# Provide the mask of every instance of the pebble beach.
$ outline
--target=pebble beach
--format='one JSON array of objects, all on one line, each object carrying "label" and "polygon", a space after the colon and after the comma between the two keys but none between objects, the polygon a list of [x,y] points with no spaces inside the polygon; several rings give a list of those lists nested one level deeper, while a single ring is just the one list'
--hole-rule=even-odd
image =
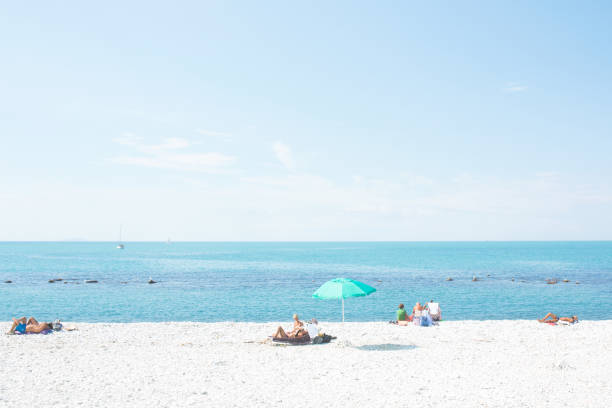
[{"label": "pebble beach", "polygon": [[66,323],[79,330],[45,335],[0,335],[0,407],[43,405],[57,407],[184,407],[197,406],[230,407],[293,407],[300,405],[323,407],[354,406],[487,407],[612,407],[612,321],[582,321],[572,326],[552,326],[534,321],[496,321],[444,321],[433,327],[401,327],[384,322],[356,323],[320,323],[320,329],[337,337],[330,344],[290,346],[273,343],[268,338],[280,323],[95,323]]}]

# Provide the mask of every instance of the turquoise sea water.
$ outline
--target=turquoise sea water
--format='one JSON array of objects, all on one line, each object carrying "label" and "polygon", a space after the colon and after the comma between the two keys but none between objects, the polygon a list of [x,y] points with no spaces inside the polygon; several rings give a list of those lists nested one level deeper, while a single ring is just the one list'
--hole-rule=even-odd
[{"label": "turquoise sea water", "polygon": [[[0,322],[15,316],[32,315],[44,320],[59,318],[70,321],[106,322],[162,321],[287,321],[294,312],[307,319],[313,317],[323,320],[341,320],[340,301],[312,299],[311,295],[323,282],[336,277],[347,277],[363,281],[377,288],[377,292],[366,298],[346,299],[346,319],[350,321],[391,320],[399,302],[409,305],[431,299],[441,302],[444,319],[534,319],[550,311],[564,315],[576,314],[583,319],[612,319],[612,242],[504,242],[340,243],[126,243],[125,250],[118,250],[113,243],[0,243]],[[545,278],[571,279],[571,283],[545,284]],[[47,282],[52,278],[71,279],[79,283]],[[153,285],[146,284],[150,276],[160,282]],[[85,279],[99,280],[98,284],[84,284]],[[470,281],[474,275],[482,279],[477,282]],[[451,283],[444,280],[449,276],[455,278]]]}]

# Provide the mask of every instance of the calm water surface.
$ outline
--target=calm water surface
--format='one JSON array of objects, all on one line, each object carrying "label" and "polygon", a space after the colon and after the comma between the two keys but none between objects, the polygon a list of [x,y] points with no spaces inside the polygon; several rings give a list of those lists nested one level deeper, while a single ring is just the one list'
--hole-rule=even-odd
[{"label": "calm water surface", "polygon": [[[399,302],[407,304],[434,299],[441,303],[444,319],[534,319],[550,311],[565,315],[576,314],[585,319],[612,319],[612,242],[587,242],[353,243],[126,243],[125,250],[117,250],[114,243],[0,243],[0,322],[15,316],[33,315],[41,319],[99,322],[166,321],[268,321],[288,320],[294,311],[305,318],[316,317],[322,320],[340,320],[340,301],[312,299],[311,295],[323,282],[336,277],[347,277],[363,281],[377,288],[377,292],[366,298],[346,299],[346,319],[353,321],[391,320]],[[572,283],[546,284],[545,278],[569,279]],[[47,283],[52,278],[70,279],[72,283]],[[160,282],[151,286],[146,283],[150,276]],[[84,284],[85,279],[99,280],[98,284]],[[478,282],[470,281],[474,275],[482,279]],[[452,282],[444,281],[450,275]]]}]

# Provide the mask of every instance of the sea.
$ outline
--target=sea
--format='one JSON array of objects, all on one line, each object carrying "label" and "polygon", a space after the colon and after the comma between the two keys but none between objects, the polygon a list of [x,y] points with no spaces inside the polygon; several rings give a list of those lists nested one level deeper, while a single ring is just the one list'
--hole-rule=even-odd
[{"label": "sea", "polygon": [[[536,319],[549,312],[591,320],[612,319],[612,241],[582,242],[173,242],[126,242],[123,250],[111,242],[0,242],[0,321],[9,321],[12,317],[33,316],[40,320],[61,320],[79,322],[154,322],[177,321],[216,322],[222,321],[251,322],[288,321],[295,312],[303,319],[316,318],[323,321],[341,321],[341,301],[312,299],[313,292],[326,281],[338,277],[356,279],[377,288],[371,296],[345,299],[346,321],[388,321],[394,319],[399,302],[410,308],[418,301],[422,303],[433,300],[441,304],[443,320]],[[547,284],[546,279],[556,279],[558,284]],[[149,278],[157,282],[149,285]]]}]

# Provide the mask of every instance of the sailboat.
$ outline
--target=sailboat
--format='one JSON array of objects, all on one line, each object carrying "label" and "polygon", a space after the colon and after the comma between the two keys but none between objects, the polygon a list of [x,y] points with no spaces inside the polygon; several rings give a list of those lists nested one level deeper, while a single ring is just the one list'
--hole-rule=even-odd
[{"label": "sailboat", "polygon": [[120,225],[119,238],[119,242],[116,247],[116,249],[124,249],[124,244],[122,242],[122,225]]}]

